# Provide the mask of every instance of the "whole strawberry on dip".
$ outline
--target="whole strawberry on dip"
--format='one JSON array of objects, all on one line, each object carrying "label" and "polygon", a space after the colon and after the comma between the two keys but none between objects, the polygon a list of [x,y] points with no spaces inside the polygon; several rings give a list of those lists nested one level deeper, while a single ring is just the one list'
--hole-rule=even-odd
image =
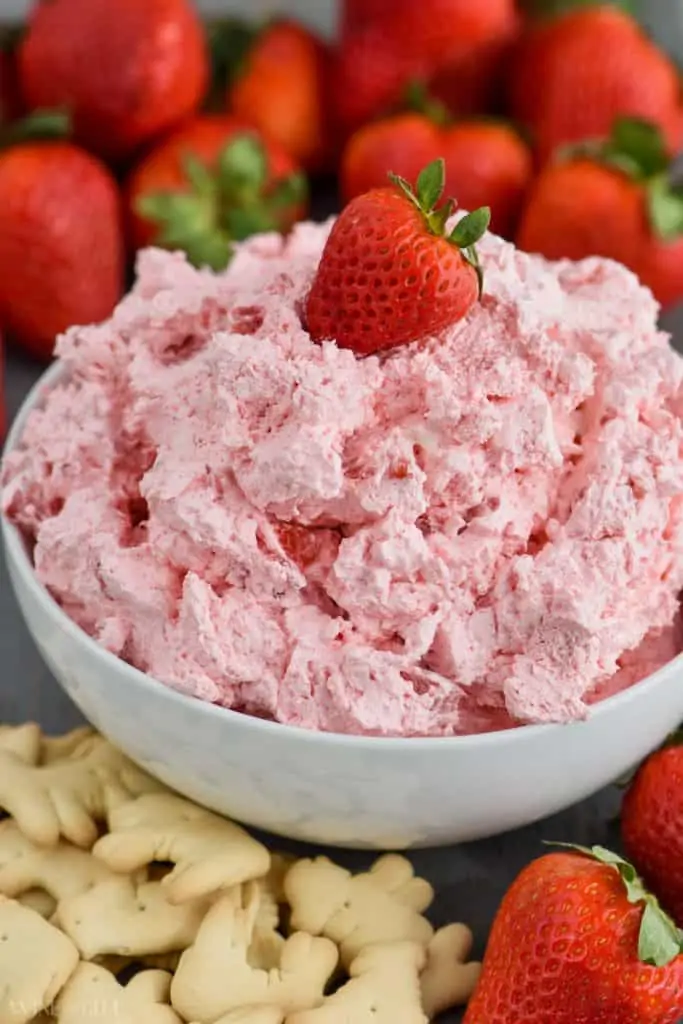
[{"label": "whole strawberry on dip", "polygon": [[137,284],[106,324],[69,330],[58,342],[64,376],[29,420],[19,447],[4,460],[2,505],[31,544],[37,576],[72,619],[106,648],[178,691],[236,710],[311,729],[367,735],[450,736],[581,718],[627,662],[629,686],[670,658],[683,578],[683,363],[657,325],[658,305],[630,270],[604,259],[548,262],[484,232],[487,212],[455,213],[440,195],[442,165],[429,166],[413,185],[398,180],[353,201],[336,222],[297,224],[286,237],[271,231],[237,244],[226,270],[196,269],[182,254],[150,249],[139,254]]}]

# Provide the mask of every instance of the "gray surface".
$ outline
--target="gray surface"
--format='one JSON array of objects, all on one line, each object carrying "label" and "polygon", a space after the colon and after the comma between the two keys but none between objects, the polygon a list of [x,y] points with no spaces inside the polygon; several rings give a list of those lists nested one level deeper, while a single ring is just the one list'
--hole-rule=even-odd
[{"label": "gray surface", "polygon": [[[438,925],[455,919],[465,921],[475,930],[478,952],[482,951],[488,929],[504,891],[521,868],[543,851],[542,840],[565,841],[612,846],[618,843],[616,819],[619,803],[619,792],[613,787],[590,800],[538,825],[487,841],[454,848],[419,852],[413,856],[417,869],[435,885],[437,896],[433,910],[434,923]],[[60,731],[68,729],[79,721],[78,713],[62,693],[43,664],[24,626],[11,592],[4,562],[0,554],[0,721],[13,722],[36,718],[46,730]],[[14,413],[39,372],[38,368],[11,354],[8,362],[6,383],[10,416]],[[678,316],[670,318],[669,329],[678,327],[678,336],[683,339],[683,315],[682,311]],[[367,857],[345,854],[340,857],[352,865],[366,863]]]}]

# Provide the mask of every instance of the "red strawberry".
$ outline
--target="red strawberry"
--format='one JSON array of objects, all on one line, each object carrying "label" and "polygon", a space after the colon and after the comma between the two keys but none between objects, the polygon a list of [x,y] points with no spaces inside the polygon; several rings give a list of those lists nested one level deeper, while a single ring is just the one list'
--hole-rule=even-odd
[{"label": "red strawberry", "polygon": [[465,1024],[676,1024],[683,1012],[683,975],[682,936],[645,889],[631,865],[599,846],[588,852],[579,849],[553,853],[536,860],[521,873],[504,898],[493,925],[478,986],[466,1012]]},{"label": "red strawberry", "polygon": [[631,266],[635,263],[646,232],[645,217],[641,191],[637,183],[619,171],[586,158],[577,159],[549,166],[537,180],[533,188],[517,234],[517,245],[526,251],[539,253],[550,259],[581,259],[591,256],[604,256]]},{"label": "red strawberry", "polygon": [[491,229],[506,238],[511,238],[517,224],[527,192],[532,182],[533,170],[531,151],[518,134],[506,124],[492,121],[472,121],[453,125],[443,131],[441,152],[445,159],[447,168],[446,188],[449,193],[458,196],[459,204],[465,209],[475,209],[485,203],[491,208]]},{"label": "red strawberry", "polygon": [[675,743],[656,752],[643,763],[631,783],[624,799],[621,820],[622,837],[628,855],[648,885],[679,924],[683,921],[683,746]]},{"label": "red strawberry", "polygon": [[467,114],[479,111],[488,103],[495,88],[495,66],[517,33],[518,21],[514,0],[426,0],[419,4],[413,2],[397,3],[384,19],[366,23],[342,40],[333,77],[333,95],[341,125],[350,132],[372,118],[386,113],[401,102],[405,89],[414,80],[437,84],[437,90],[455,113]]},{"label": "red strawberry", "polygon": [[277,143],[305,168],[318,168],[326,156],[328,122],[326,104],[328,85],[327,81],[329,56],[323,42],[302,26],[290,21],[277,21],[270,24],[257,38],[247,55],[239,74],[228,90],[228,109],[260,130],[264,135]]},{"label": "red strawberry", "polygon": [[510,239],[516,227],[526,193],[531,183],[533,171],[531,151],[516,132],[506,124],[477,119],[439,128],[431,118],[418,113],[407,113],[368,124],[353,135],[344,152],[340,174],[343,198],[347,201],[371,189],[380,187],[392,169],[406,179],[415,180],[421,168],[441,155],[445,160],[447,171],[445,191],[458,197],[459,206],[471,210],[486,204],[491,208],[491,229]]},{"label": "red strawberry", "polygon": [[341,7],[341,36],[347,36],[364,26],[372,22],[378,22],[391,15],[400,3],[412,2],[412,0],[342,0]]},{"label": "red strawberry", "polygon": [[546,161],[560,146],[590,138],[606,138],[609,134],[616,117],[630,115],[649,120],[661,127],[671,152],[676,152],[681,141],[680,97],[679,75],[672,61],[650,41],[634,19],[609,4],[575,10],[532,28],[521,46],[513,67],[510,88],[512,114],[533,132],[541,160]]},{"label": "red strawberry", "polygon": [[107,158],[122,160],[193,113],[202,102],[208,83],[208,60],[202,27],[191,0],[52,0],[35,6],[20,54],[21,82],[27,102],[33,108],[67,107],[73,115],[76,139],[87,148]]},{"label": "red strawberry", "polygon": [[131,235],[136,248],[152,244],[185,250],[193,262],[220,270],[228,264],[232,244],[262,230],[288,230],[306,211],[306,183],[293,160],[277,144],[263,140],[242,121],[234,117],[206,115],[195,119],[152,151],[131,176],[127,188]]},{"label": "red strawberry", "polygon": [[119,195],[115,180],[97,159],[66,142],[23,143],[0,154],[0,321],[17,341],[42,359],[50,357],[56,336],[74,324],[87,324],[108,318],[122,293],[124,280],[124,249]]},{"label": "red strawberry", "polygon": [[668,182],[669,162],[662,139],[657,130],[643,122],[625,119],[618,122],[609,143],[585,147],[585,154],[551,164],[542,172],[532,189],[517,235],[517,246],[527,251],[540,253],[550,259],[581,259],[591,256],[611,258],[624,264],[640,276],[664,306],[683,298],[683,190]]},{"label": "red strawberry", "polygon": [[448,234],[446,224],[455,207],[452,200],[441,206],[445,177],[444,160],[437,160],[421,172],[414,191],[404,179],[393,177],[394,186],[372,191],[354,199],[341,213],[329,237],[306,304],[306,323],[314,341],[336,340],[338,345],[363,355],[399,346],[438,333],[465,316],[476,302],[481,290],[481,275],[475,245],[487,229],[491,213],[486,207],[468,215]]},{"label": "red strawberry", "polygon": [[405,113],[383,120],[372,122],[358,130],[350,139],[343,154],[340,171],[341,189],[344,200],[348,201],[372,189],[384,186],[389,172],[393,171],[409,181],[416,180],[422,168],[431,163],[441,155],[441,130],[431,119],[419,113]]}]

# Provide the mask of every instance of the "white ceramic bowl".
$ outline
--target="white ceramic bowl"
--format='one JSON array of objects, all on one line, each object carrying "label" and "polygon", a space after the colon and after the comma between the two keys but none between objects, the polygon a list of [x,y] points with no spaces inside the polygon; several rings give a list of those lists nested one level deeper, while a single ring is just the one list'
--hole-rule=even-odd
[{"label": "white ceramic bowl", "polygon": [[[536,726],[482,736],[436,739],[379,739],[313,733],[252,718],[179,695],[103,650],[66,616],[37,580],[20,534],[4,519],[2,527],[10,576],[28,628],[52,672],[89,721],[134,760],[175,789],[198,802],[248,824],[299,840],[359,848],[400,848],[441,845],[480,838],[528,824],[586,798],[630,769],[683,720],[683,655],[639,685],[595,707],[586,721],[568,726]],[[27,414],[61,373],[56,364],[27,398],[7,442],[8,449],[18,443]]]}]

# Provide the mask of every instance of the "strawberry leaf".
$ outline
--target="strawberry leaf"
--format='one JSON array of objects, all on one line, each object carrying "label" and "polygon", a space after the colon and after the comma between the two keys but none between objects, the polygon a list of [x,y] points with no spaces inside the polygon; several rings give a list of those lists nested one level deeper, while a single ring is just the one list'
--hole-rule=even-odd
[{"label": "strawberry leaf", "polygon": [[258,138],[245,132],[233,138],[225,147],[219,157],[219,173],[222,186],[227,195],[238,195],[243,192],[253,193],[259,191],[265,185],[268,175],[267,159],[264,147]]},{"label": "strawberry leaf", "polygon": [[230,237],[236,241],[243,241],[255,234],[269,232],[275,230],[275,222],[265,205],[256,206],[245,208],[237,207],[227,210],[223,218],[224,225]]},{"label": "strawberry leaf", "polygon": [[183,169],[188,180],[193,189],[198,195],[213,198],[216,196],[216,182],[215,177],[207,166],[198,159],[194,153],[189,152],[184,155],[182,162]]},{"label": "strawberry leaf", "polygon": [[405,105],[408,109],[422,114],[438,126],[445,127],[453,121],[451,115],[445,104],[431,96],[425,83],[420,79],[409,82],[404,94]]},{"label": "strawberry leaf", "polygon": [[678,929],[673,921],[662,909],[655,896],[648,892],[633,865],[620,856],[601,846],[585,847],[579,845],[562,843],[547,844],[577,852],[592,858],[617,871],[624,885],[628,901],[632,904],[644,903],[644,909],[639,932],[638,951],[639,959],[648,966],[665,967],[683,952],[683,933]]},{"label": "strawberry leaf", "polygon": [[647,897],[639,934],[638,952],[639,958],[643,963],[656,967],[664,967],[670,963],[683,952],[682,936],[671,918],[664,913],[653,896]]},{"label": "strawberry leaf", "polygon": [[647,204],[650,223],[656,234],[664,241],[671,241],[683,235],[683,187],[670,184],[667,175],[659,175],[649,182],[647,188]]},{"label": "strawberry leaf", "polygon": [[388,176],[390,180],[396,187],[400,189],[407,199],[421,210],[421,206],[419,200],[413,188],[407,180],[399,175],[390,172]]},{"label": "strawberry leaf", "polygon": [[563,161],[584,157],[614,168],[633,180],[641,182],[650,180],[655,176],[663,174],[668,170],[670,163],[664,139],[659,127],[645,120],[632,117],[620,117],[614,123],[611,134],[608,139],[589,139],[562,147],[557,154],[558,159]]},{"label": "strawberry leaf", "polygon": [[435,209],[443,194],[445,186],[445,161],[440,157],[423,169],[417,179],[416,193],[420,207],[427,215]]},{"label": "strawberry leaf", "polygon": [[72,121],[70,113],[66,110],[58,109],[39,109],[34,111],[24,119],[11,124],[0,133],[0,146],[5,147],[31,141],[44,141],[64,139],[70,136],[72,129]]},{"label": "strawberry leaf", "polygon": [[280,210],[298,206],[306,200],[308,193],[308,182],[306,176],[298,171],[277,183],[269,197],[268,204],[271,209]]},{"label": "strawberry leaf", "polygon": [[479,241],[488,229],[491,219],[491,211],[489,207],[483,207],[468,214],[460,220],[451,233],[448,240],[463,249],[469,249]]},{"label": "strawberry leaf", "polygon": [[637,14],[637,0],[521,0],[520,5],[524,14],[536,17],[553,17],[564,14],[577,9],[593,6],[607,2],[631,14]]},{"label": "strawberry leaf", "polygon": [[649,121],[632,117],[621,117],[615,121],[609,144],[614,152],[630,158],[637,164],[643,177],[647,178],[665,171],[669,165],[669,159],[664,139],[659,127]]}]

